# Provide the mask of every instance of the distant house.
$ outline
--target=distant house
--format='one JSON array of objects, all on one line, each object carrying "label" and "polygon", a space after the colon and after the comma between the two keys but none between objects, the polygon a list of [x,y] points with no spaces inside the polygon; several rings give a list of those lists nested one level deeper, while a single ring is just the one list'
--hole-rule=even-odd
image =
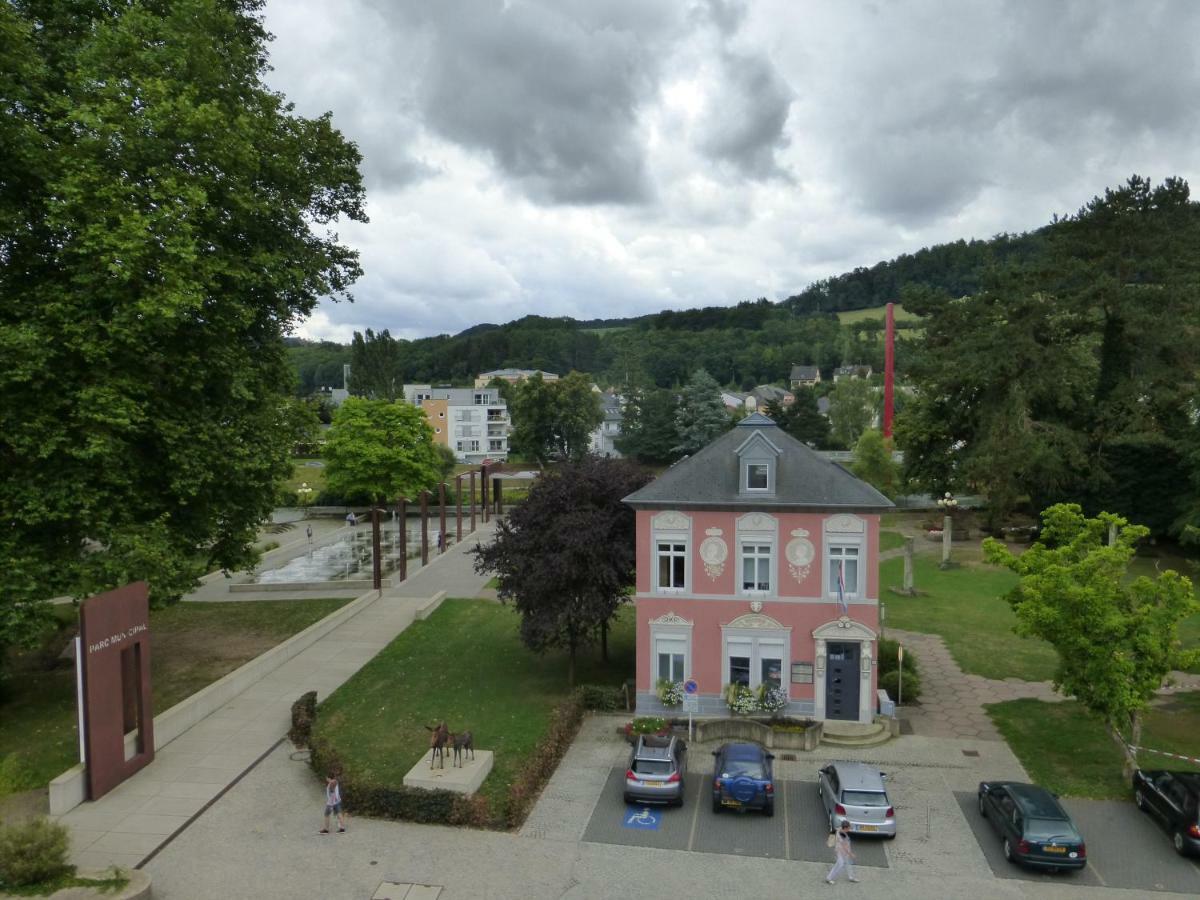
[{"label": "distant house", "polygon": [[551,382],[559,380],[559,375],[541,370],[530,370],[511,368],[505,368],[482,373],[475,378],[474,387],[479,388],[485,387],[494,379],[499,379],[515,384],[530,378],[536,374],[540,374],[544,382]]},{"label": "distant house", "polygon": [[601,392],[601,401],[604,417],[600,425],[592,434],[590,444],[591,452],[598,456],[616,458],[622,455],[615,446],[615,440],[620,436],[623,417],[620,398],[614,394],[606,392]]},{"label": "distant house", "polygon": [[734,412],[749,413],[757,410],[757,402],[753,394],[744,393],[726,390],[722,390],[721,395],[722,401],[726,408]]},{"label": "distant house", "polygon": [[817,398],[817,407],[819,414],[820,414],[828,418],[831,404],[829,397],[825,396]]},{"label": "distant house", "polygon": [[768,384],[756,386],[750,393],[756,400],[756,411],[765,412],[768,404],[774,402],[783,407],[791,406],[795,401],[795,394],[778,386]]},{"label": "distant house", "polygon": [[813,387],[821,382],[821,377],[819,367],[815,366],[793,365],[789,381],[790,385],[793,390],[801,387]]},{"label": "distant house", "polygon": [[405,401],[421,408],[434,431],[434,442],[451,448],[459,462],[478,463],[485,459],[502,460],[507,458],[511,422],[506,404],[496,388],[458,388],[425,384],[407,384],[402,387]]},{"label": "distant house", "polygon": [[873,370],[871,366],[867,365],[849,365],[835,368],[833,378],[835,383],[845,378],[854,379],[868,379],[872,374]]}]

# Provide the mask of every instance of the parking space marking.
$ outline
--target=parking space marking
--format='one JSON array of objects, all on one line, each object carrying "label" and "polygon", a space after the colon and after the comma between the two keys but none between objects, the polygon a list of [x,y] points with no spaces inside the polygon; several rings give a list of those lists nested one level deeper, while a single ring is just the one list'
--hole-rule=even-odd
[{"label": "parking space marking", "polygon": [[1099,875],[1095,870],[1089,841],[1089,863],[1084,869],[1052,874],[1009,862],[1004,858],[1002,839],[989,823],[979,813],[977,792],[955,792],[954,796],[994,876],[1005,879],[1029,881],[1045,884],[1061,884],[1064,880],[1071,885],[1101,886]]},{"label": "parking space marking", "polygon": [[688,841],[686,849],[689,851],[693,850],[694,846],[697,826],[697,822],[705,789],[706,779],[697,777],[699,783],[697,787],[696,796],[693,802],[693,807],[692,818]]},{"label": "parking space marking", "polygon": [[634,805],[627,804],[623,816],[623,827],[628,828],[650,830],[657,831],[660,823],[660,813],[656,812],[645,806],[641,807]]}]

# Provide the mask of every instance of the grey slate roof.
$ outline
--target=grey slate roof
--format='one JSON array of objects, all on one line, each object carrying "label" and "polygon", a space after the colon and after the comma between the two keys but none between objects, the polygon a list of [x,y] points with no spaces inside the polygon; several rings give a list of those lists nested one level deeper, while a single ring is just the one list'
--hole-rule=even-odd
[{"label": "grey slate roof", "polygon": [[[893,504],[873,487],[817,453],[782,430],[768,417],[755,412],[694,455],[678,462],[648,485],[624,498],[625,502],[636,508],[677,508],[694,507],[839,509],[868,511],[892,508]],[[776,463],[775,492],[771,495],[756,494],[751,496],[739,494],[739,460],[736,449],[758,432],[780,450]]]},{"label": "grey slate roof", "polygon": [[815,366],[793,365],[790,377],[790,381],[796,381],[815,380],[819,374],[819,368]]}]

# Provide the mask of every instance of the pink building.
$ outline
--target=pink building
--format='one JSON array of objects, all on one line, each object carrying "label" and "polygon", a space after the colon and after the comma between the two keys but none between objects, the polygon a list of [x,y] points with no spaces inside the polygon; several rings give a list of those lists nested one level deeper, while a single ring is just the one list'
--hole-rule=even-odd
[{"label": "pink building", "polygon": [[637,515],[637,708],[640,715],[668,712],[656,696],[659,682],[697,681],[700,715],[727,716],[726,686],[740,682],[755,690],[775,688],[787,693],[787,715],[870,723],[875,709],[879,582],[878,565],[879,514],[893,505],[875,489],[782,431],[772,420],[756,412],[696,454],[674,465],[655,481],[625,499]]}]

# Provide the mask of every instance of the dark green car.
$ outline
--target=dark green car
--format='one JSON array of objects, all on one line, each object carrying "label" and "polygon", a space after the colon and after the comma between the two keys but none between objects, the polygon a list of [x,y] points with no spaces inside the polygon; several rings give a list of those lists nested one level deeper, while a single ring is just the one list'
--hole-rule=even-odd
[{"label": "dark green car", "polygon": [[979,784],[978,799],[980,813],[1001,836],[1005,858],[1010,862],[1051,869],[1082,869],[1087,863],[1085,842],[1069,816],[1052,793],[1038,786],[1016,782],[992,781]]}]

